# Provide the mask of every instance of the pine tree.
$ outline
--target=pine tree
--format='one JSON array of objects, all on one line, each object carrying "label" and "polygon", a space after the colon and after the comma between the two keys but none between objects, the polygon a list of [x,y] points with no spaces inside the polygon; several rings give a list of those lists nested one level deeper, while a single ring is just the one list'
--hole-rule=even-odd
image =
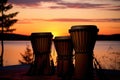
[{"label": "pine tree", "polygon": [[23,59],[18,61],[21,63],[22,64],[32,64],[34,60],[33,54],[30,48],[29,49],[29,45],[27,45],[26,49],[24,54],[20,53]]},{"label": "pine tree", "polygon": [[8,13],[6,12],[14,7],[12,5],[7,3],[9,1],[7,0],[0,0],[0,34],[2,34],[1,38],[2,36],[1,45],[2,49],[1,50],[0,62],[0,66],[3,66],[3,61],[4,47],[4,41],[3,43],[4,38],[3,34],[8,32],[12,32],[16,29],[11,29],[10,27],[15,23],[17,22],[17,19],[13,19],[18,13],[18,12],[6,14]]}]

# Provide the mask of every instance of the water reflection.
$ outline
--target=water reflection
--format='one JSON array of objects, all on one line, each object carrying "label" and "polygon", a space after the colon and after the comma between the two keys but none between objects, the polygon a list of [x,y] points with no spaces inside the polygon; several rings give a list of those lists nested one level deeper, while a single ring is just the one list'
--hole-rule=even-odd
[{"label": "water reflection", "polygon": [[[120,41],[97,41],[94,49],[94,54],[97,59],[101,65],[103,67],[101,68],[112,69],[120,69]],[[4,66],[15,65],[20,64],[19,61],[19,59],[20,61],[22,57],[21,57],[20,53],[24,53],[26,49],[26,46],[29,45],[30,45],[30,49],[32,50],[31,44],[30,41],[4,41],[5,45],[4,43],[5,47],[4,62]],[[53,57],[54,62],[56,65],[56,59],[57,55],[55,50],[54,45],[52,45],[51,54]],[[1,50],[1,45],[0,47],[0,52]]]}]

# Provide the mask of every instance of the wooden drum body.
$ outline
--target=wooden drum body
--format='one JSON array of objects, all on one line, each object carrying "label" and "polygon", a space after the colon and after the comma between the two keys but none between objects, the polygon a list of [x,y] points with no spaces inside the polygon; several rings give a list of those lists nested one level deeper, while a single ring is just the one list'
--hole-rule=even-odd
[{"label": "wooden drum body", "polygon": [[73,55],[73,48],[71,38],[68,36],[63,36],[59,37],[55,37],[54,42],[58,57],[57,58],[57,74],[60,76],[64,76],[71,75],[73,72],[73,57],[72,59]]},{"label": "wooden drum body", "polygon": [[53,35],[49,32],[47,33],[32,33],[31,36],[31,41],[33,50],[36,55],[40,55],[46,53],[50,53],[52,40]]},{"label": "wooden drum body", "polygon": [[[98,30],[96,26],[94,25],[78,25],[76,26],[72,26],[70,30],[69,30],[73,43],[73,44],[75,51],[75,78],[78,79],[83,80],[87,80],[92,79],[93,69],[93,58],[92,54],[93,56],[93,51],[96,40]],[[89,76],[91,77],[88,77]]]},{"label": "wooden drum body", "polygon": [[32,33],[31,36],[31,42],[34,54],[35,54],[35,58],[34,65],[35,63],[34,69],[35,69],[33,73],[38,74],[49,74],[50,70],[50,60],[49,55],[51,51],[52,38],[53,36],[50,32],[46,32],[44,33]]}]

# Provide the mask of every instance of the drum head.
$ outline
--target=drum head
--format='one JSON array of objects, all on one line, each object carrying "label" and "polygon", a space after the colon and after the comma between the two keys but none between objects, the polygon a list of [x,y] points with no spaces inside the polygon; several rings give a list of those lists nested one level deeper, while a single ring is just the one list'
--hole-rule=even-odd
[{"label": "drum head", "polygon": [[72,38],[69,36],[57,36],[57,38],[56,36],[54,40],[67,40]]},{"label": "drum head", "polygon": [[37,33],[32,33],[31,36],[34,37],[47,37],[45,36],[49,37],[53,37],[52,33],[50,32],[41,32]]},{"label": "drum head", "polygon": [[92,31],[90,30],[94,31],[98,31],[97,26],[95,25],[74,25],[76,26],[72,26],[70,30],[69,31],[69,32],[79,30],[87,30],[90,31],[88,30]]}]

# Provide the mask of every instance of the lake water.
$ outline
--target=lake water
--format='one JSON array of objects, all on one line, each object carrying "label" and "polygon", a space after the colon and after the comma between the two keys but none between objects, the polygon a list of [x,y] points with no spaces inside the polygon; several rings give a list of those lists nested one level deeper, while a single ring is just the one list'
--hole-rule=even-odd
[{"label": "lake water", "polygon": [[[120,41],[97,41],[95,45],[94,51],[94,55],[97,59],[102,67],[102,68],[107,69],[115,69],[119,70],[118,69],[120,70]],[[29,47],[32,51],[31,42],[29,41],[4,41],[5,50],[4,57],[4,66],[16,65],[20,64],[19,61],[20,60],[22,60],[22,58],[20,54],[22,53],[23,54],[25,53],[27,45],[29,45]],[[57,55],[53,44],[52,45],[51,54],[56,64],[56,59]],[[1,50],[1,45],[0,47],[0,52]]]}]

